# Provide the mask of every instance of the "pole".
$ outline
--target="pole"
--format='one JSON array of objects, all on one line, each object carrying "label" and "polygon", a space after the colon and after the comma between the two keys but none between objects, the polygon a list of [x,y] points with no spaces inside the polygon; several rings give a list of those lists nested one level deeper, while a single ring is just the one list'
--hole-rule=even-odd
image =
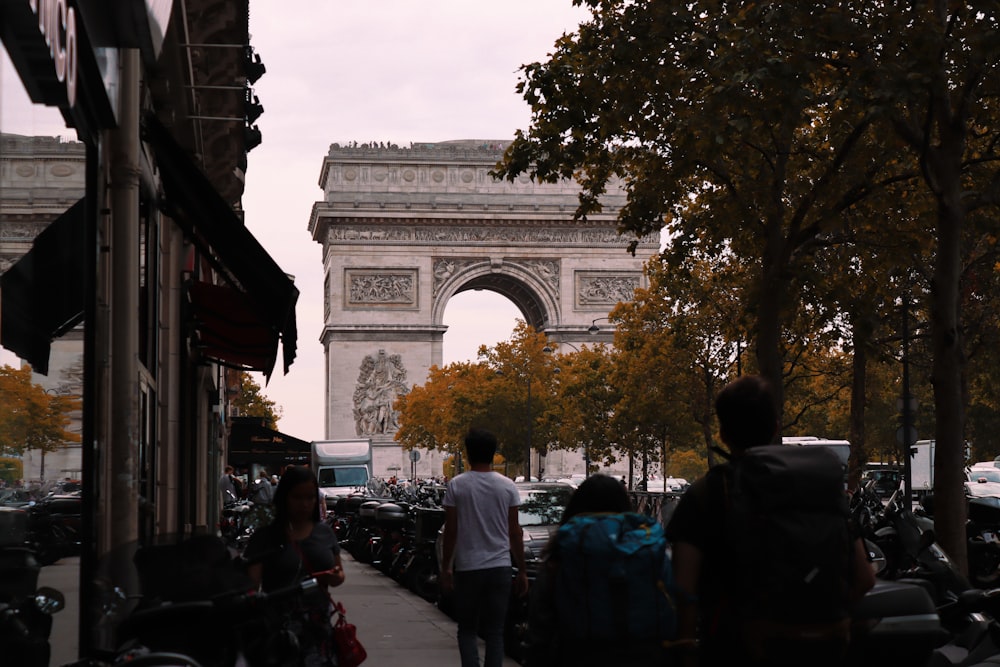
[{"label": "pole", "polygon": [[902,384],[902,440],[904,475],[904,491],[907,508],[912,500],[912,482],[911,449],[914,444],[915,429],[913,425],[913,418],[911,401],[908,357],[909,339],[909,279],[907,278],[902,307]]},{"label": "pole", "polygon": [[533,421],[531,407],[531,379],[529,374],[528,378],[527,395],[528,428],[527,433],[526,466],[525,482],[531,482],[531,457],[532,431]]}]

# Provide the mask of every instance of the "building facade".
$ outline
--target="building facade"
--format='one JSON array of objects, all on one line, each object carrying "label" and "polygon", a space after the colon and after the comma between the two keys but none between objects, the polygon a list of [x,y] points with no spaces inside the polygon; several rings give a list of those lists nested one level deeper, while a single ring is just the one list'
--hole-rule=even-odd
[{"label": "building facade", "polygon": [[296,350],[295,306],[299,290],[244,226],[240,210],[248,151],[262,139],[253,124],[252,84],[265,68],[249,42],[247,0],[203,0],[148,2],[90,0],[11,0],[0,4],[0,37],[30,98],[36,104],[57,107],[83,146],[82,197],[35,236],[30,248],[0,275],[0,343],[49,378],[60,357],[54,345],[83,324],[81,475],[84,501],[80,589],[80,655],[87,657],[106,640],[96,595],[117,585],[118,572],[96,572],[101,557],[132,545],[151,544],[166,535],[214,533],[219,509],[218,481],[226,448],[228,400],[238,388],[238,371],[287,372]]}]

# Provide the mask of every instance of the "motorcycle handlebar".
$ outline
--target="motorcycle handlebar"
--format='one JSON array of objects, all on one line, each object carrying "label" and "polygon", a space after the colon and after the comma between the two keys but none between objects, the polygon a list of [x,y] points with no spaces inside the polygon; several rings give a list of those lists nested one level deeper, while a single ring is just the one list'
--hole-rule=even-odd
[{"label": "motorcycle handlebar", "polygon": [[301,596],[307,597],[321,590],[319,582],[314,578],[310,577],[299,582],[270,591],[250,591],[234,594],[226,594],[213,599],[214,604],[229,607],[252,606],[269,602],[279,602]]}]

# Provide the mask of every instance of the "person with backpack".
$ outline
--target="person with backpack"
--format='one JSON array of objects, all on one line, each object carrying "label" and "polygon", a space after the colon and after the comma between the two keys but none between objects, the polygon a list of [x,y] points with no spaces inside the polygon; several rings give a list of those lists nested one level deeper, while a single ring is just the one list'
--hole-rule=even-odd
[{"label": "person with backpack", "polygon": [[669,655],[667,647],[674,634],[676,620],[667,543],[660,525],[653,518],[633,512],[627,491],[620,480],[604,475],[591,475],[571,495],[558,529],[545,549],[545,562],[532,587],[524,667],[603,667],[609,665],[637,667],[662,666]]},{"label": "person with backpack", "polygon": [[743,376],[723,388],[715,402],[721,440],[730,448],[730,461],[714,467],[688,489],[679,502],[667,526],[680,605],[677,647],[684,665],[819,666],[830,667],[841,664],[849,641],[849,607],[875,584],[862,540],[851,529],[843,466],[838,456],[827,448],[772,444],[779,429],[775,401],[769,385],[760,375]]}]

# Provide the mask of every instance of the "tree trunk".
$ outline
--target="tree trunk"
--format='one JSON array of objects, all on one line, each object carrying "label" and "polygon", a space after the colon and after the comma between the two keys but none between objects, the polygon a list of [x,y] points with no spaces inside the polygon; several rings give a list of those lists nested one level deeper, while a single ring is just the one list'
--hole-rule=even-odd
[{"label": "tree trunk", "polygon": [[935,432],[934,492],[935,496],[935,533],[940,544],[963,572],[967,572],[965,467],[963,383],[964,354],[959,315],[960,305],[961,242],[963,235],[965,212],[962,200],[961,163],[964,147],[964,120],[953,115],[948,108],[946,91],[939,91],[936,107],[940,143],[926,153],[925,171],[938,201],[937,248],[931,292],[931,331],[933,351],[932,373],[936,423]]},{"label": "tree trunk", "polygon": [[854,353],[852,361],[852,386],[850,411],[849,438],[851,445],[848,478],[849,489],[853,491],[857,489],[868,458],[865,443],[865,425],[867,369],[868,328],[862,324],[860,316],[855,315],[852,322],[852,334],[854,345]]},{"label": "tree trunk", "polygon": [[[765,254],[762,279],[757,297],[757,333],[756,350],[759,372],[771,385],[774,397],[779,427],[774,440],[780,443],[781,431],[783,423],[784,387],[784,367],[781,346],[782,316],[785,296],[787,292],[787,282],[781,278],[782,269],[776,265],[773,259],[778,253],[769,249]],[[769,248],[773,248],[778,243],[769,243]]]}]

